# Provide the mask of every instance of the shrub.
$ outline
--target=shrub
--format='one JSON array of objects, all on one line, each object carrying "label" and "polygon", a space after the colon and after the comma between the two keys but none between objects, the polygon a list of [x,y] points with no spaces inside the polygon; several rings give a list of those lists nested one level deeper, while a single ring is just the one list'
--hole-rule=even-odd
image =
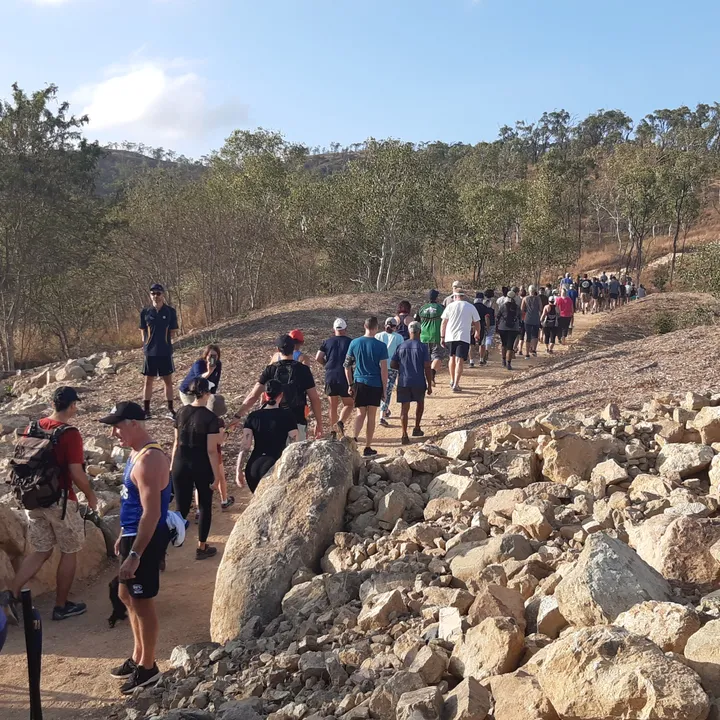
[{"label": "shrub", "polygon": [[654,321],[654,326],[656,334],[660,335],[672,332],[677,329],[675,318],[670,312],[661,312],[656,317]]}]

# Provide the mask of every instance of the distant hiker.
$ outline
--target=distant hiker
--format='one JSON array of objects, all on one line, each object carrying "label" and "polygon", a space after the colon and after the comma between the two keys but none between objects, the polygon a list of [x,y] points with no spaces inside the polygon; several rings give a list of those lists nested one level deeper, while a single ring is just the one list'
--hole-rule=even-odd
[{"label": "distant hiker", "polygon": [[58,621],[86,613],[86,604],[68,601],[68,596],[76,573],[77,555],[82,549],[85,537],[83,522],[73,485],[84,493],[90,509],[97,509],[97,498],[85,473],[83,441],[79,430],[69,423],[77,416],[79,396],[73,387],[61,386],[56,389],[52,398],[52,414],[32,423],[20,438],[10,465],[10,484],[21,506],[25,508],[28,522],[28,541],[32,552],[25,557],[13,580],[9,584],[8,610],[13,621],[17,622],[17,606],[22,588],[36,575],[51,556],[56,546],[61,553],[56,575],[56,597],[51,619]]},{"label": "distant hiker", "polygon": [[571,285],[573,284],[571,273],[567,272],[565,275],[561,280],[560,282],[561,290],[563,286],[564,287],[569,290]]},{"label": "distant hiker", "polygon": [[401,405],[401,420],[402,436],[401,441],[403,445],[409,444],[408,430],[410,403],[416,403],[415,425],[412,432],[412,437],[420,437],[424,436],[421,426],[424,409],[425,393],[432,395],[431,359],[426,345],[421,342],[421,324],[417,322],[410,322],[409,329],[410,339],[402,343],[395,352],[391,361],[391,366],[398,374],[397,400]]},{"label": "distant hiker", "polygon": [[592,300],[591,307],[591,315],[600,312],[600,300],[603,290],[602,282],[597,277],[593,277],[591,285],[591,296]]},{"label": "distant hiker", "polygon": [[[292,357],[295,361],[309,366],[312,362],[312,358],[301,350],[305,341],[304,334],[300,329],[293,329],[287,334],[293,340],[294,346]],[[271,358],[271,363],[279,362],[282,358],[280,352],[275,352]]]},{"label": "distant hiker", "polygon": [[454,301],[447,306],[442,314],[441,339],[444,347],[448,348],[450,356],[449,364],[450,384],[453,392],[461,392],[460,382],[463,372],[464,364],[468,358],[470,345],[471,333],[475,334],[476,341],[480,340],[480,317],[474,305],[466,301],[465,291],[456,287],[454,294]]},{"label": "distant hiker", "polygon": [[459,280],[455,280],[452,284],[452,290],[451,294],[445,297],[443,301],[443,306],[446,307],[455,300],[455,291],[463,286]]},{"label": "distant hiker", "polygon": [[173,386],[172,382],[174,370],[172,341],[178,328],[177,314],[174,308],[165,303],[165,292],[162,284],[154,283],[150,289],[151,305],[141,310],[139,327],[141,331],[143,342],[144,362],[142,373],[145,378],[143,396],[146,418],[150,419],[150,407],[155,376],[160,377],[164,384],[169,419],[174,419]]},{"label": "distant hiker", "polygon": [[529,293],[523,300],[521,310],[524,314],[525,346],[525,351],[526,359],[529,359],[531,355],[536,357],[541,323],[540,320],[543,307],[537,290],[534,285],[529,285]]},{"label": "distant hiker", "polygon": [[[235,500],[234,496],[228,494],[227,481],[224,463],[222,448],[227,439],[226,425],[224,417],[227,413],[227,408],[225,400],[223,396],[218,394],[212,394],[212,388],[211,393],[208,399],[207,408],[217,416],[219,427],[219,441],[217,449],[219,461],[220,479],[218,488],[221,502],[221,509],[226,510],[234,504]],[[196,505],[200,506],[196,494]]]},{"label": "distant hiker", "polygon": [[487,329],[487,322],[489,317],[488,309],[484,303],[484,293],[477,291],[473,304],[480,318],[480,337],[479,341],[475,341],[475,336],[471,333],[470,362],[470,368],[475,367],[475,356],[479,357],[480,364],[482,364],[484,346]]},{"label": "distant hiker", "polygon": [[155,653],[159,632],[159,626],[154,599],[159,592],[161,567],[170,538],[167,517],[171,495],[170,464],[160,445],[153,440],[146,430],[144,410],[134,402],[120,402],[100,422],[112,426],[112,436],[118,439],[121,446],[133,450],[125,467],[121,495],[120,518],[121,530],[114,549],[120,560],[118,595],[129,613],[134,643],[132,656],[109,673],[114,677],[128,680],[121,688],[122,693],[131,695],[136,688],[154,684],[162,677],[156,663]]},{"label": "distant hiker", "polygon": [[543,330],[544,343],[546,346],[546,351],[551,355],[554,350],[554,345],[556,341],[559,321],[559,314],[556,307],[556,298],[550,295],[548,304],[543,309],[541,317],[541,323]]},{"label": "distant hiker", "polygon": [[574,314],[574,308],[573,303],[565,286],[561,290],[561,296],[556,299],[556,306],[559,313],[558,335],[561,345],[566,340],[573,322]]},{"label": "distant hiker", "polygon": [[[349,388],[344,368],[344,362],[351,339],[347,335],[347,322],[341,318],[337,318],[333,324],[334,335],[323,342],[315,358],[317,362],[325,368],[325,393],[329,400],[329,411],[331,431],[335,434],[335,427],[342,437],[345,432],[345,425],[350,417],[353,407],[353,401],[349,393]],[[342,413],[339,416],[339,408],[341,402],[343,406]]]},{"label": "distant hiker", "polygon": [[280,360],[269,365],[264,369],[252,390],[248,395],[240,409],[235,415],[230,427],[237,425],[240,417],[249,411],[261,397],[269,380],[274,379],[279,380],[283,388],[282,406],[292,411],[295,416],[299,438],[302,442],[307,439],[308,411],[308,399],[315,418],[315,439],[321,439],[323,434],[323,424],[322,409],[312,372],[308,366],[293,359],[295,348],[295,341],[288,335],[279,336],[277,344]]},{"label": "distant hiker", "polygon": [[396,332],[399,333],[403,340],[409,339],[408,325],[412,321],[411,312],[411,302],[404,300],[398,304],[395,318],[396,322]]},{"label": "distant hiker", "polygon": [[218,549],[207,544],[212,518],[213,491],[219,490],[221,482],[221,462],[219,448],[222,442],[221,428],[218,416],[207,407],[211,395],[208,380],[204,378],[197,378],[191,382],[190,392],[195,398],[191,405],[184,406],[178,411],[175,423],[175,438],[172,453],[172,475],[176,506],[183,518],[188,518],[193,497],[193,489],[197,490],[199,513],[198,544],[196,551],[196,560],[214,557]]},{"label": "distant hiker", "polygon": [[189,391],[190,385],[195,378],[200,377],[206,378],[210,385],[210,390],[211,394],[216,394],[218,390],[222,371],[222,363],[220,359],[221,354],[219,345],[215,344],[209,344],[204,349],[200,358],[195,361],[190,370],[180,385],[179,392],[182,404],[187,405],[191,404],[195,398]]},{"label": "distant hiker", "polygon": [[586,314],[590,309],[591,297],[592,293],[593,283],[588,277],[588,273],[585,273],[580,281],[579,288],[580,294],[579,298],[580,302],[580,309],[583,314]]},{"label": "distant hiker", "polygon": [[344,365],[348,382],[357,412],[354,422],[354,437],[357,442],[363,426],[367,420],[365,447],[362,455],[367,457],[377,455],[377,451],[372,448],[372,441],[374,436],[377,410],[385,396],[385,389],[388,383],[388,352],[386,344],[376,339],[378,328],[378,318],[370,315],[364,322],[365,335],[354,339],[349,346]]},{"label": "distant hiker", "polygon": [[641,284],[640,284],[637,289],[637,298],[640,299],[646,297],[647,293],[647,292],[643,285]]},{"label": "distant hiker", "polygon": [[512,361],[514,354],[515,341],[520,332],[520,310],[515,302],[515,293],[511,289],[507,294],[507,301],[500,306],[496,315],[497,328],[502,340],[502,358],[503,366],[512,371]]},{"label": "distant hiker", "polygon": [[486,336],[484,346],[481,351],[482,355],[481,364],[486,365],[488,360],[490,350],[493,344],[496,328],[496,311],[494,305],[494,289],[488,288],[484,293],[484,304],[486,307]]},{"label": "distant hiker", "polygon": [[496,300],[496,311],[506,302],[509,300],[508,293],[511,289],[510,287],[504,286],[501,289],[501,297]]},{"label": "distant hiker", "polygon": [[[265,385],[262,405],[260,409],[250,413],[244,423],[243,435],[236,470],[236,482],[241,487],[246,485],[254,493],[263,477],[270,471],[282,454],[287,444],[298,441],[298,434],[296,418],[291,410],[281,407],[283,398],[281,382],[272,378]],[[245,459],[249,453],[249,457],[246,464]]]},{"label": "distant hiker", "polygon": [[608,288],[609,306],[610,310],[615,309],[618,305],[620,293],[620,284],[616,277],[611,274],[610,279],[608,283]]},{"label": "distant hiker", "polygon": [[444,306],[437,302],[439,292],[433,289],[428,292],[428,302],[421,306],[418,314],[421,324],[421,341],[426,344],[431,358],[432,382],[435,386],[437,372],[440,368],[445,355],[445,350],[441,344],[441,336],[442,314],[444,310]]},{"label": "distant hiker", "polygon": [[[403,341],[403,337],[397,330],[398,323],[396,317],[388,317],[385,322],[385,330],[376,334],[375,338],[386,345],[388,353],[388,358],[392,358],[397,349]],[[392,415],[389,406],[397,379],[397,371],[390,368],[388,370],[388,378],[383,401],[380,406],[380,424],[385,427],[389,426],[387,419]]]}]

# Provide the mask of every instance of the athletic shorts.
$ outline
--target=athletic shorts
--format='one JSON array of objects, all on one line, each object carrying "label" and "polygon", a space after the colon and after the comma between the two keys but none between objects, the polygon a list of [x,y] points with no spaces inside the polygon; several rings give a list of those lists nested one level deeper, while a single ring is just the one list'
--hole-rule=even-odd
[{"label": "athletic shorts", "polygon": [[618,294],[614,293],[610,293],[609,296],[609,298],[614,300],[618,299]]},{"label": "athletic shorts", "polygon": [[491,327],[487,329],[485,339],[485,344],[487,348],[491,347],[493,343],[495,332],[495,326],[491,326]]},{"label": "athletic shorts", "polygon": [[356,408],[369,407],[380,407],[382,401],[383,391],[382,387],[369,386],[363,383],[356,382],[353,387],[354,395],[354,404]]},{"label": "athletic shorts", "polygon": [[345,398],[349,397],[349,387],[347,382],[339,383],[341,382],[330,382],[325,384],[325,393],[327,397],[340,397]]},{"label": "athletic shorts", "polygon": [[175,370],[172,356],[145,356],[142,375],[153,377],[166,377],[174,374]]},{"label": "athletic shorts", "polygon": [[439,360],[443,360],[446,355],[446,351],[440,343],[427,343],[428,350],[432,361]]},{"label": "athletic shorts", "polygon": [[470,344],[466,342],[462,341],[452,341],[447,344],[450,356],[453,356],[464,360],[468,359]]},{"label": "athletic shorts", "polygon": [[586,293],[581,293],[580,296],[580,301],[585,304],[590,302],[590,294]]},{"label": "athletic shorts", "polygon": [[84,522],[78,510],[78,502],[68,499],[65,517],[62,520],[62,502],[47,508],[37,508],[26,512],[28,520],[28,539],[33,550],[40,553],[47,553],[57,546],[61,553],[72,554],[79,552],[83,547],[85,538],[84,527]]},{"label": "athletic shorts", "polygon": [[515,340],[519,334],[519,330],[498,330],[501,337],[502,343],[503,348],[512,350],[514,345]]},{"label": "athletic shorts", "polygon": [[526,341],[531,341],[535,340],[539,338],[540,329],[540,325],[534,325],[525,323],[525,337]]},{"label": "athletic shorts", "polygon": [[486,331],[484,327],[483,326],[481,333],[481,337],[479,342],[476,342],[474,332],[471,336],[471,343],[470,341],[471,346],[478,345],[478,346],[482,346],[483,345],[485,341]]},{"label": "athletic shorts", "polygon": [[403,387],[405,388],[398,387],[396,393],[396,399],[398,403],[405,404],[415,402],[423,402],[426,394],[426,386],[416,386],[414,387]]},{"label": "athletic shorts", "polygon": [[[150,599],[156,597],[159,591],[160,581],[160,567],[165,555],[169,541],[169,531],[166,523],[162,523],[156,530],[149,543],[142,554],[134,579],[120,581],[127,585],[130,596],[137,599]],[[126,560],[135,540],[135,536],[122,536],[120,543],[120,550],[121,564]]]}]

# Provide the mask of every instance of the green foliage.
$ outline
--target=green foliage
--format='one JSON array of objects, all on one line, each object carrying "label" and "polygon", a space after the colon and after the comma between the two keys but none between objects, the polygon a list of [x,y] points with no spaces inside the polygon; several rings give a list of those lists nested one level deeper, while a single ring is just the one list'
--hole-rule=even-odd
[{"label": "green foliage", "polygon": [[695,252],[684,254],[680,274],[681,281],[686,288],[702,292],[708,292],[720,298],[720,241],[701,246]]},{"label": "green foliage", "polygon": [[666,311],[664,312],[658,313],[654,320],[654,326],[656,334],[660,335],[669,333],[675,331],[677,328],[675,316],[671,313]]},{"label": "green foliage", "polygon": [[670,279],[670,270],[668,264],[663,264],[654,269],[652,280],[653,284],[660,292],[664,292],[667,285]]}]

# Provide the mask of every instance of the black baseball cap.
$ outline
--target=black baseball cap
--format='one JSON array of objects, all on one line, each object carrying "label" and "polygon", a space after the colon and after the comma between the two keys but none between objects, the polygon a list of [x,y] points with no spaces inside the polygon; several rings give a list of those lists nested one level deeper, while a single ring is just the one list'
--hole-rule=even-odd
[{"label": "black baseball cap", "polygon": [[112,408],[110,414],[100,419],[98,422],[109,425],[115,425],[122,421],[127,420],[144,421],[146,418],[145,412],[141,406],[134,402],[130,401],[125,401],[117,404]]},{"label": "black baseball cap", "polygon": [[155,283],[151,285],[150,290],[151,292],[155,291],[164,293],[164,287],[159,283]]},{"label": "black baseball cap", "polygon": [[295,348],[295,341],[290,335],[285,334],[278,337],[276,346],[279,351],[285,355],[289,355],[292,354]]},{"label": "black baseball cap", "polygon": [[72,402],[76,402],[80,400],[75,388],[68,386],[62,386],[57,388],[53,394],[52,400],[54,404],[69,406]]}]

